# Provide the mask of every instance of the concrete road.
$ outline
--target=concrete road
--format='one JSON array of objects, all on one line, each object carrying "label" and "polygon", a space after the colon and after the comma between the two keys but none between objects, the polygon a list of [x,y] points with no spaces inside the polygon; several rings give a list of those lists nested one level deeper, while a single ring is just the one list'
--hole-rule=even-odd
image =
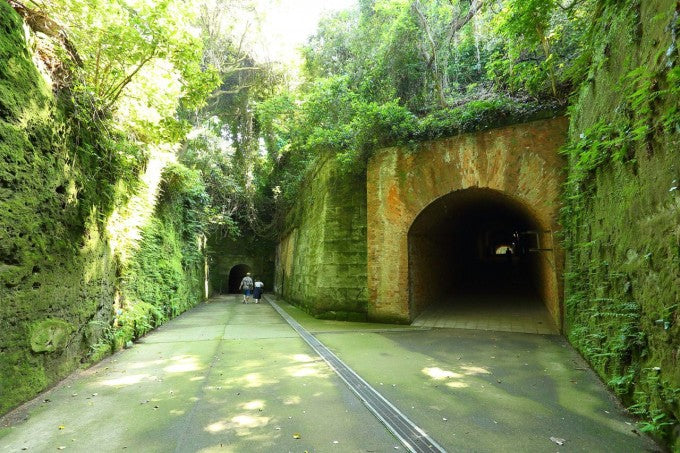
[{"label": "concrete road", "polygon": [[[313,351],[297,335],[268,304],[241,304],[236,296],[224,296],[203,304],[146,336],[132,347],[69,379],[3,419],[5,427],[0,429],[0,451],[155,452],[390,452],[406,450]],[[432,329],[315,320],[291,306],[280,305],[448,451],[508,452],[525,451],[551,452],[582,451],[655,451],[659,448],[636,430],[634,424],[590,370],[561,337],[472,330]]]}]

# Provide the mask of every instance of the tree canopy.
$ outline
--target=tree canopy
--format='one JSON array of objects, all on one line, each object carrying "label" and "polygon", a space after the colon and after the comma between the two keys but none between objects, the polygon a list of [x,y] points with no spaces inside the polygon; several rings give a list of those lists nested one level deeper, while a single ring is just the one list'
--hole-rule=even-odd
[{"label": "tree canopy", "polygon": [[294,196],[307,167],[320,153],[335,153],[347,171],[360,171],[373,149],[396,144],[407,144],[519,119],[562,108],[574,86],[583,79],[588,53],[582,38],[588,31],[587,15],[595,0],[575,0],[567,5],[555,0],[360,0],[354,8],[326,15],[301,49],[302,65],[295,77],[286,62],[263,61],[248,47],[259,27],[237,26],[256,9],[257,0],[203,0],[190,5],[179,0],[31,0],[28,6],[59,23],[78,52],[63,57],[72,63],[68,84],[72,98],[96,120],[111,118],[114,126],[139,143],[182,142],[180,161],[200,171],[212,200],[207,213],[215,230],[233,236],[246,232],[275,236],[277,214]]}]

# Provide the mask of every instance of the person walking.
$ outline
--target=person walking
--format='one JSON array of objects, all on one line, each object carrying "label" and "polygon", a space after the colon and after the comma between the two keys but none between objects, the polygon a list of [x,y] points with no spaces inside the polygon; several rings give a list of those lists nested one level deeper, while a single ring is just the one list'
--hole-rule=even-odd
[{"label": "person walking", "polygon": [[243,303],[246,304],[249,302],[252,292],[254,285],[253,280],[250,275],[251,275],[249,271],[242,280],[240,284],[239,289],[243,291]]},{"label": "person walking", "polygon": [[263,282],[258,279],[257,278],[254,284],[253,300],[254,299],[256,304],[258,304],[259,303],[263,292],[264,284]]}]

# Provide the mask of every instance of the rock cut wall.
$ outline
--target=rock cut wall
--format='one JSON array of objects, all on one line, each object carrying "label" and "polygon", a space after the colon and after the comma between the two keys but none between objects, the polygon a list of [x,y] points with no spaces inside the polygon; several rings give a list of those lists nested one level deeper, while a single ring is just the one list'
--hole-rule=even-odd
[{"label": "rock cut wall", "polygon": [[31,398],[81,366],[90,364],[201,300],[203,284],[203,249],[195,231],[187,227],[186,209],[200,199],[200,183],[192,171],[171,163],[170,152],[149,152],[100,133],[99,127],[75,117],[70,97],[52,91],[47,77],[37,69],[22,21],[6,1],[0,5],[0,414]]},{"label": "rock cut wall", "polygon": [[600,1],[593,17],[592,67],[573,108],[567,151],[569,155],[569,172],[564,214],[566,255],[565,292],[566,332],[570,340],[598,373],[635,413],[645,419],[643,429],[680,448],[680,431],[677,421],[680,416],[680,189],[680,116],[677,109],[680,103],[680,6],[676,0],[629,1],[618,4]]}]

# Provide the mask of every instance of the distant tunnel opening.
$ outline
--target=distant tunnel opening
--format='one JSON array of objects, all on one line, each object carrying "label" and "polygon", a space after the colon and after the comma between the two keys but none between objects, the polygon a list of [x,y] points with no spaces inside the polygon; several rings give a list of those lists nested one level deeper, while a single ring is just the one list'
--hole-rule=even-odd
[{"label": "distant tunnel opening", "polygon": [[464,304],[471,305],[488,314],[507,311],[509,304],[538,305],[544,310],[542,281],[548,270],[541,267],[547,265],[537,254],[540,226],[523,205],[498,191],[474,188],[453,192],[433,202],[422,211],[412,225],[408,234],[410,301],[411,312],[413,317],[433,306]]},{"label": "distant tunnel opening", "polygon": [[244,264],[239,264],[232,267],[229,273],[229,277],[227,282],[228,286],[227,288],[223,288],[221,292],[226,293],[232,294],[241,292],[239,288],[241,281],[251,269],[248,265]]}]

